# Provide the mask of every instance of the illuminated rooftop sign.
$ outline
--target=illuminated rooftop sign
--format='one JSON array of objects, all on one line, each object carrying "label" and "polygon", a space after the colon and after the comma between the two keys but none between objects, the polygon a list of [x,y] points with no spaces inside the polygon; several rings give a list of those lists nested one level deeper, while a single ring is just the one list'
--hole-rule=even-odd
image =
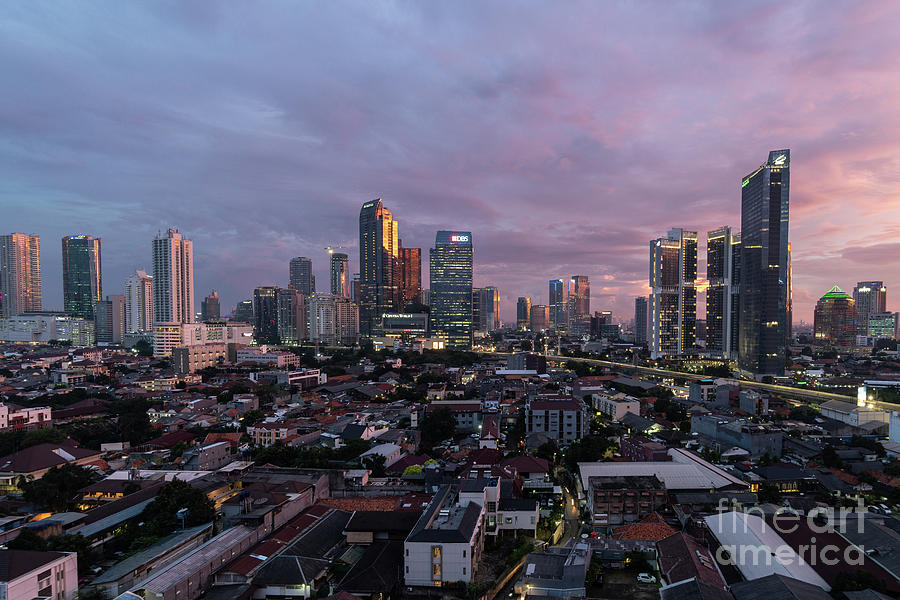
[{"label": "illuminated rooftop sign", "polygon": [[455,234],[450,235],[450,243],[470,242],[470,235]]}]

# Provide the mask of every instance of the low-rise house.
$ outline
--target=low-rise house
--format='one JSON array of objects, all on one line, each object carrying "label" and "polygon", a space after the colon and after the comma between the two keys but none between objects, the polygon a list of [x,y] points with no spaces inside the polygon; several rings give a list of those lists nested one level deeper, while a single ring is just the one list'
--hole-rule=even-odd
[{"label": "low-rise house", "polygon": [[585,581],[591,558],[590,547],[586,544],[576,544],[571,547],[555,547],[543,552],[529,554],[526,559],[520,580],[515,584],[514,590],[522,596],[545,597],[566,599],[586,596]]},{"label": "low-rise house", "polygon": [[74,600],[78,591],[78,577],[77,554],[73,552],[45,552],[26,550],[6,550],[0,550],[0,595],[6,600],[32,600],[36,598],[50,598],[54,600]]}]

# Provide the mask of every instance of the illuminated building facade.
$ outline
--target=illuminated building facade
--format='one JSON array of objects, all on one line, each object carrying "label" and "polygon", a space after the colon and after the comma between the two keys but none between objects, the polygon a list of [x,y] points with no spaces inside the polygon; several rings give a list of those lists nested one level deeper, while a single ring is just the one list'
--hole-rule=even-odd
[{"label": "illuminated building facade", "polygon": [[570,303],[572,283],[570,279],[557,279],[549,281],[549,297],[550,319],[552,327],[560,332],[564,332],[568,331],[570,314]]},{"label": "illuminated building facade", "polygon": [[101,255],[101,239],[86,235],[74,235],[62,237],[63,298],[65,315],[92,320],[96,303],[102,299]]},{"label": "illuminated building facade", "polygon": [[725,226],[707,233],[707,277],[709,285],[706,298],[706,347],[711,356],[726,359],[736,358],[737,352],[738,322],[740,306],[739,286],[740,264],[740,234],[733,233],[731,227]]},{"label": "illuminated building facade", "polygon": [[473,289],[473,323],[477,331],[487,333],[500,328],[500,290],[495,287],[489,286],[482,288],[477,288]]},{"label": "illuminated building facade", "polygon": [[814,326],[815,344],[822,347],[843,348],[856,347],[857,325],[857,313],[855,302],[852,297],[835,285],[817,302],[814,313]]},{"label": "illuminated building facade", "polygon": [[289,287],[306,296],[313,294],[316,290],[315,277],[312,270],[312,262],[310,258],[304,257],[295,257],[290,260],[289,265]]},{"label": "illuminated building facade", "polygon": [[879,313],[886,313],[886,297],[887,291],[883,281],[869,281],[867,282],[858,282],[853,291],[853,298],[856,304],[857,314],[857,325],[858,335],[864,336],[871,335],[868,328],[870,316]]},{"label": "illuminated building facade", "polygon": [[590,318],[590,284],[588,276],[584,275],[573,275],[572,280],[573,306],[573,319],[578,322],[583,322]]},{"label": "illuminated building facade", "polygon": [[648,299],[644,296],[640,296],[635,299],[634,330],[634,340],[636,344],[646,344],[648,341]]},{"label": "illuminated building facade", "polygon": [[347,254],[330,251],[330,290],[332,295],[348,298],[350,297],[350,285],[349,260]]},{"label": "illuminated building facade", "polygon": [[680,229],[671,229],[665,237],[650,242],[650,277],[649,324],[648,341],[652,358],[688,354],[694,351],[696,339],[696,296],[697,258],[697,232]]},{"label": "illuminated building facade", "polygon": [[0,236],[0,318],[7,318],[27,312],[37,312],[42,310],[42,298],[40,264],[40,236],[20,233],[13,233]]},{"label": "illuminated building facade", "polygon": [[410,303],[417,303],[421,302],[421,248],[407,248],[403,247],[401,242],[400,259],[401,303],[404,307]]},{"label": "illuminated building facade", "polygon": [[532,305],[530,312],[530,327],[532,331],[539,332],[547,330],[551,328],[550,307],[546,305]]},{"label": "illuminated building facade", "polygon": [[530,327],[532,300],[530,297],[519,297],[517,301],[517,329],[522,330],[529,329]]},{"label": "illuminated building facade", "polygon": [[193,248],[192,241],[185,239],[177,229],[169,229],[165,236],[159,235],[152,241],[153,259],[153,298],[154,322],[177,323],[194,323],[194,297]]},{"label": "illuminated building facade", "polygon": [[868,336],[878,339],[896,339],[898,331],[898,313],[886,312],[872,314],[868,316]]},{"label": "illuminated building facade", "polygon": [[381,314],[388,312],[397,312],[400,308],[400,267],[398,225],[391,212],[384,207],[382,200],[378,198],[362,205],[359,218],[360,285],[359,312],[360,334],[370,335],[377,326]]},{"label": "illuminated building facade", "polygon": [[314,342],[328,346],[347,345],[352,345],[358,342],[359,332],[359,314],[357,305],[349,299],[333,295],[321,294],[316,294],[307,299],[309,316],[309,336]]},{"label": "illuminated building facade", "polygon": [[741,266],[739,336],[738,356],[740,369],[745,373],[757,377],[768,376],[780,376],[784,374],[788,310],[788,259],[790,150],[770,151],[767,162],[742,179]]},{"label": "illuminated building facade", "polygon": [[471,349],[473,334],[472,290],[473,272],[473,248],[471,231],[437,231],[435,246],[430,252],[431,329],[432,335],[446,339],[448,349]]}]

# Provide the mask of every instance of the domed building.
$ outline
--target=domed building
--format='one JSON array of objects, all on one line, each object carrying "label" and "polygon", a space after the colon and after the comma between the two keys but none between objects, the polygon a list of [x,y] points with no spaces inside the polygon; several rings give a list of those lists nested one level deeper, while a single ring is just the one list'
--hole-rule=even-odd
[{"label": "domed building", "polygon": [[854,299],[836,285],[817,301],[814,313],[814,323],[815,345],[822,347],[847,348],[856,347],[857,323],[857,312]]}]

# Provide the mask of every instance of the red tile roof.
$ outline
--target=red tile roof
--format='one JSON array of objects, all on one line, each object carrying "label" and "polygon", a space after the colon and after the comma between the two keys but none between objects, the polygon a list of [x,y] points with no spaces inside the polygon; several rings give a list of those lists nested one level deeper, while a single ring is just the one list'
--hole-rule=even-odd
[{"label": "red tile roof", "polygon": [[619,527],[614,530],[614,539],[630,540],[659,541],[677,533],[658,513],[655,512],[644,519],[634,524]]}]

